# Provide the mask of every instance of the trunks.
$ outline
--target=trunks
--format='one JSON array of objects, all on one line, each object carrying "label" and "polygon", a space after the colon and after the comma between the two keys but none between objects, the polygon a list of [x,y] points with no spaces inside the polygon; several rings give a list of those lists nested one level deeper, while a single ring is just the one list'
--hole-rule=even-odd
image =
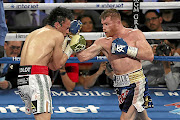
[{"label": "trunks", "polygon": [[[47,112],[52,113],[52,102],[51,93],[50,89],[52,85],[50,77],[48,75],[48,68],[47,66],[43,66],[34,65],[30,66],[20,66],[19,71],[18,80],[17,82],[18,86],[19,94],[21,98],[25,104],[25,113],[28,114],[32,114],[30,113],[36,114],[43,113]],[[48,103],[48,110],[46,110],[46,103]]]},{"label": "trunks", "polygon": [[[142,112],[143,111],[145,107],[144,106],[149,104],[151,105],[150,108],[151,107],[153,106],[152,101],[152,99],[150,104],[149,102],[148,100],[151,99],[150,95],[148,92],[148,88],[147,84],[148,84],[146,79],[143,73],[143,70],[141,69],[134,71],[128,74],[120,75],[114,75],[113,80],[113,86],[115,87],[115,91],[118,97],[119,104],[119,108],[124,112],[127,112],[131,105],[134,105],[138,112]],[[148,98],[150,99],[147,99]]]}]

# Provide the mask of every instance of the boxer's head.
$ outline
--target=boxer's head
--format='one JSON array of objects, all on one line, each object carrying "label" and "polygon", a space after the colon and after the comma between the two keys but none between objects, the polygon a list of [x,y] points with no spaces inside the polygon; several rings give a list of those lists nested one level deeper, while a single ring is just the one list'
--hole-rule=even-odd
[{"label": "boxer's head", "polygon": [[66,8],[61,7],[57,7],[51,11],[49,17],[48,15],[47,24],[49,25],[56,28],[56,29],[64,34],[65,37],[69,32],[70,23],[73,19],[73,15],[71,11],[71,10],[66,9]]},{"label": "boxer's head", "polygon": [[122,29],[118,27],[122,26],[121,20],[121,16],[119,12],[115,9],[108,9],[104,11],[103,11],[101,15],[100,15],[102,26],[103,24],[103,33],[104,31],[107,37],[111,37],[119,30],[117,29]]}]

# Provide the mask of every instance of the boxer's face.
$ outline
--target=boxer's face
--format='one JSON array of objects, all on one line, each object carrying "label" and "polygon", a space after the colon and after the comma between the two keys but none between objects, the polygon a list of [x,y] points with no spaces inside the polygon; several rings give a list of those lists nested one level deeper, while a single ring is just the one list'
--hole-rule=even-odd
[{"label": "boxer's face", "polygon": [[71,21],[67,19],[63,22],[62,23],[62,27],[60,24],[60,28],[59,26],[58,30],[63,33],[64,36],[67,36],[69,34],[69,30]]},{"label": "boxer's face", "polygon": [[111,20],[111,17],[106,17],[105,19],[101,19],[101,22],[103,26],[103,33],[104,31],[107,37],[112,37],[113,36],[115,32],[114,28],[116,28],[115,25],[114,21]]}]

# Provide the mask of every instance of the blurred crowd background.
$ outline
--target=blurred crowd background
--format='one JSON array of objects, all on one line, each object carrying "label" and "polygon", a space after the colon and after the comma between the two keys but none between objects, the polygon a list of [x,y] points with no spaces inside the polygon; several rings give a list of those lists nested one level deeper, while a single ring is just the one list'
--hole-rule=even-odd
[{"label": "blurred crowd background", "polygon": [[[62,87],[68,91],[73,91],[76,85],[83,85],[85,89],[87,89],[96,85],[103,87],[113,87],[113,83],[112,78],[113,72],[109,63],[108,62],[96,63],[68,63],[61,69],[57,71],[49,71],[53,84]],[[180,9],[157,9],[155,10],[140,10],[139,15],[139,24],[138,28],[143,32],[168,31],[180,31]],[[180,82],[180,62],[155,61],[151,62],[147,61],[142,61],[144,72],[149,81],[149,86],[154,86],[163,85],[167,87],[171,91],[177,90]],[[8,27],[8,33],[28,33],[45,25],[47,17],[51,10],[5,10],[6,23]],[[80,20],[83,24],[81,32],[102,32],[102,26],[99,17],[103,10],[79,10],[76,9],[72,10],[75,19]],[[180,43],[179,39],[164,39],[147,39],[153,50],[155,55],[160,56],[180,56]],[[5,67],[2,66],[8,66],[6,74],[1,74],[1,78],[4,78],[5,80],[0,82],[0,89],[7,89],[16,88],[17,86],[18,65],[13,64],[9,65],[1,65],[2,72]],[[68,3],[78,3],[101,2],[132,2],[132,0],[4,0],[4,3]],[[20,56],[21,49],[23,45],[23,42],[15,41],[10,41],[5,43],[5,49],[7,57],[16,57]],[[122,20],[123,25],[128,28],[133,28],[134,24],[133,14],[132,10],[119,10]],[[178,2],[178,0],[141,0],[141,2]],[[95,40],[87,40],[87,47],[91,45]],[[98,56],[103,55],[101,52]]]}]

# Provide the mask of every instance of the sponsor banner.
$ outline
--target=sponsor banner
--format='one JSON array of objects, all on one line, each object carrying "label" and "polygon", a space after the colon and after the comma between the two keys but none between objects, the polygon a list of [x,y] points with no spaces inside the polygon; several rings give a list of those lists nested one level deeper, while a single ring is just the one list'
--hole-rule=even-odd
[{"label": "sponsor banner", "polygon": [[133,11],[131,12],[133,12],[134,26],[133,28],[136,29],[138,29],[139,24],[139,20],[140,14],[139,16],[140,8],[140,1],[138,0],[133,0]]},{"label": "sponsor banner", "polygon": [[[98,113],[98,111],[100,108],[101,107],[97,107],[93,105],[88,105],[84,107],[80,106],[82,107],[74,106],[69,107],[57,106],[53,107],[53,113],[58,113],[56,114],[63,113],[68,113],[66,112],[73,113],[89,113],[87,112],[94,113]],[[11,113],[16,113],[21,112],[25,113],[25,107],[23,106],[19,107],[21,106],[11,105],[12,104],[5,106],[0,106],[0,113],[6,114]],[[33,105],[38,106],[37,105],[36,101],[35,103],[33,100]],[[36,111],[37,110],[33,111],[36,112]],[[34,104],[36,103],[36,105]]]},{"label": "sponsor banner", "polygon": [[102,3],[100,4],[96,4],[96,7],[99,8],[109,8],[107,9],[114,8],[123,8],[124,4],[122,3],[103,3],[105,4]]},{"label": "sponsor banner", "polygon": [[[118,98],[114,92],[114,88],[106,88],[94,87],[88,90],[83,89],[83,87],[77,86],[73,92],[68,92],[61,88],[54,88],[54,86],[51,90],[52,99],[53,103],[53,110],[52,119],[62,119],[71,120],[82,119],[93,120],[98,119],[100,120],[109,119],[111,120],[116,119],[118,120],[121,114],[121,112],[118,105]],[[166,89],[162,88],[150,88],[149,91],[151,95],[154,104],[154,108],[147,109],[148,116],[153,120],[157,120],[161,119],[165,120],[176,119],[180,119],[180,91],[178,90],[174,92],[171,92]],[[11,90],[0,90],[0,119],[7,119],[11,120],[11,118],[16,118],[16,120],[33,119],[34,119],[33,114],[31,115],[27,115],[24,113],[25,107],[24,109],[24,104],[21,99],[16,88]],[[36,106],[35,102],[32,104]]]}]

